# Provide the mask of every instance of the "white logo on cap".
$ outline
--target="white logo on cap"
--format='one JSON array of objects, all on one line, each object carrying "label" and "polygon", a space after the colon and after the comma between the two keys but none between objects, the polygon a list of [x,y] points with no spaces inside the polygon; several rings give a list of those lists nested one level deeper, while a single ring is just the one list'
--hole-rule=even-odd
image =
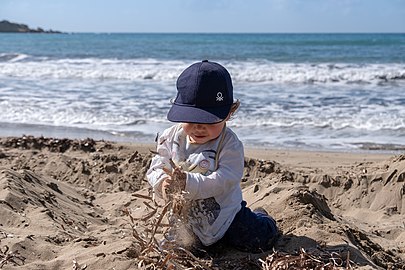
[{"label": "white logo on cap", "polygon": [[223,96],[222,92],[218,92],[216,97],[216,101],[223,101]]}]

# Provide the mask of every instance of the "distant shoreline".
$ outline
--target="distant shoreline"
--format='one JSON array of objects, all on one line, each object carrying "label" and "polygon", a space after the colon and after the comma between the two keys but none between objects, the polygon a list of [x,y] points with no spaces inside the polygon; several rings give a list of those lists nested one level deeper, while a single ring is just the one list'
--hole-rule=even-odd
[{"label": "distant shoreline", "polygon": [[63,33],[59,31],[49,30],[45,30],[39,27],[35,29],[33,29],[24,24],[10,22],[6,20],[2,20],[4,21],[0,21],[0,33]]}]

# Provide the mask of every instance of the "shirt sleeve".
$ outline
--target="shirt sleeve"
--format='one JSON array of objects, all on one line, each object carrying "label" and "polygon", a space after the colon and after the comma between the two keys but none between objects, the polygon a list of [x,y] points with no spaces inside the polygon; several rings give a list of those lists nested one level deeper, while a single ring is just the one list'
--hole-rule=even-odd
[{"label": "shirt sleeve", "polygon": [[244,163],[244,152],[243,145],[237,137],[233,134],[228,134],[228,140],[224,140],[224,144],[218,158],[219,158],[218,167],[216,171],[207,176],[197,173],[187,173],[186,189],[185,189],[192,200],[209,198],[210,197],[214,197],[229,191],[236,186],[239,186],[243,175]]},{"label": "shirt sleeve", "polygon": [[171,166],[169,160],[171,157],[171,140],[169,140],[170,136],[174,131],[172,127],[163,132],[161,136],[159,136],[156,150],[158,153],[152,158],[150,166],[146,174],[146,177],[149,183],[153,188],[155,193],[162,198],[161,189],[160,187],[164,178],[169,177],[163,170],[164,166],[165,167],[170,170]]}]

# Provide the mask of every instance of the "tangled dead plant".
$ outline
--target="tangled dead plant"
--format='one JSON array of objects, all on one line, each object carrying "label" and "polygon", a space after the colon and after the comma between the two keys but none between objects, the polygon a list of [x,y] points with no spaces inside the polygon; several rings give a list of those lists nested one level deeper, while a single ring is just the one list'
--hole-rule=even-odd
[{"label": "tangled dead plant", "polygon": [[334,270],[347,269],[345,270],[354,269],[349,257],[351,253],[347,252],[346,258],[342,258],[341,254],[334,252],[329,252],[321,250],[316,250],[309,252],[301,248],[298,254],[293,255],[276,251],[266,257],[265,260],[259,259],[263,270],[286,270],[284,269],[293,270]]},{"label": "tangled dead plant", "polygon": [[[135,256],[138,261],[138,269],[211,269],[210,265],[205,261],[198,258],[178,241],[182,241],[172,234],[177,232],[178,228],[183,222],[180,215],[174,215],[173,202],[168,202],[164,205],[160,205],[154,200],[153,196],[148,196],[141,194],[133,194],[134,196],[144,200],[144,204],[147,208],[149,212],[139,218],[135,218],[132,214],[130,209],[125,209],[124,212],[130,219],[134,241]],[[163,223],[164,216],[170,221],[174,220],[173,216],[179,217],[176,222]],[[163,235],[163,240],[157,238],[157,234]],[[180,201],[175,202],[180,204]]]}]

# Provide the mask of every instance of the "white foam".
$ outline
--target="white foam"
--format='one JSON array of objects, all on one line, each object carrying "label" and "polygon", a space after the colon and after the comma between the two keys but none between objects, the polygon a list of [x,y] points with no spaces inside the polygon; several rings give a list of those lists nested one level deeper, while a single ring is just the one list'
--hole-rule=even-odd
[{"label": "white foam", "polygon": [[271,63],[267,62],[263,63],[247,62],[245,63],[237,63],[229,65],[229,69],[233,72],[233,76],[238,80],[250,82],[264,82],[287,83],[325,83],[329,84],[344,83],[378,83],[382,81],[391,80],[401,78],[405,81],[405,65],[401,64],[369,64],[365,65],[351,64],[321,64]]},{"label": "white foam", "polygon": [[[7,77],[42,78],[71,79],[102,79],[140,81],[144,80],[163,81],[174,81],[183,69],[189,65],[190,61],[182,61],[150,59],[136,59],[126,60],[89,58],[81,59],[60,59],[56,60],[32,58],[25,55],[18,55],[13,58],[0,63],[0,76]],[[339,64],[283,63],[275,63],[267,61],[246,61],[238,62],[224,61],[223,63],[231,73],[234,81],[238,82],[261,83],[293,83],[306,84],[310,83],[325,84],[377,84],[388,81],[405,82],[405,64]]]}]

